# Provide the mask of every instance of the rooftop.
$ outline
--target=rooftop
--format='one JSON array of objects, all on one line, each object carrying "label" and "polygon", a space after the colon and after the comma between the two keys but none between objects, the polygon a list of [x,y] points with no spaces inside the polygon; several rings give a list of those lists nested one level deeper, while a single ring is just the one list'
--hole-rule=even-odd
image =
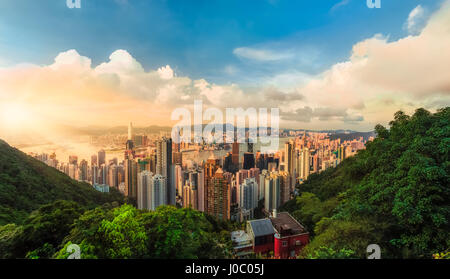
[{"label": "rooftop", "polygon": [[281,212],[283,213],[278,213],[276,218],[271,217],[270,219],[272,224],[275,229],[282,237],[284,236],[295,235],[305,233],[307,233],[306,229],[298,222],[288,213],[286,212]]},{"label": "rooftop", "polygon": [[266,235],[270,235],[275,233],[271,220],[266,218],[267,219],[262,219],[249,221],[255,237]]}]

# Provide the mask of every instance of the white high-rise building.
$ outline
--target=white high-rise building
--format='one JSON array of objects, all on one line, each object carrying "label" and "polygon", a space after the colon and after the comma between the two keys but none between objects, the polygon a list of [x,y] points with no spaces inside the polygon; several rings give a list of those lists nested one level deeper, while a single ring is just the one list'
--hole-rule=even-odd
[{"label": "white high-rise building", "polygon": [[[264,202],[265,210],[268,212],[272,212],[273,209],[277,209],[280,205],[281,198],[280,179],[277,173],[270,173],[270,175],[265,177],[264,182],[264,187],[265,193]],[[262,183],[261,180],[260,183]]]},{"label": "white high-rise building", "polygon": [[239,202],[241,210],[246,215],[251,219],[253,218],[253,213],[254,209],[258,206],[258,184],[255,177],[252,178],[249,178],[245,179],[243,183],[240,185],[238,187],[240,194],[240,202]]},{"label": "white high-rise building", "polygon": [[158,207],[162,205],[167,205],[166,178],[158,174],[156,175],[148,171],[143,171],[138,174],[137,197],[138,209],[145,209],[154,210]]},{"label": "white high-rise building", "polygon": [[304,148],[300,153],[299,159],[300,161],[300,173],[299,178],[305,180],[308,178],[310,171],[310,152],[308,148]]},{"label": "white high-rise building", "polygon": [[153,176],[151,187],[151,192],[149,209],[154,210],[158,207],[162,205],[166,205],[168,204],[167,193],[167,179],[161,175],[157,174],[157,175]]},{"label": "white high-rise building", "polygon": [[132,122],[130,122],[128,128],[128,140],[133,140],[133,131]]},{"label": "white high-rise building", "polygon": [[149,204],[151,193],[150,188],[151,190],[152,180],[153,175],[151,172],[147,171],[143,171],[138,174],[137,187],[137,205],[138,209],[149,209]]}]

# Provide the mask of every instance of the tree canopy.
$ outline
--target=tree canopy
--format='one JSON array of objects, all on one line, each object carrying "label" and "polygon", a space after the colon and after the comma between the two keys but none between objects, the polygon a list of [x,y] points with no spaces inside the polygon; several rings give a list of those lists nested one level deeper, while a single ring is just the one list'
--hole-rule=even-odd
[{"label": "tree canopy", "polygon": [[400,111],[396,113],[388,128],[378,124],[375,128],[377,137],[366,145],[366,149],[358,152],[354,157],[348,158],[335,168],[329,169],[321,173],[311,175],[307,181],[299,186],[300,195],[283,207],[292,213],[297,219],[305,224],[315,236],[303,252],[303,256],[319,253],[323,247],[338,251],[348,249],[354,251],[356,257],[366,257],[366,246],[373,243],[380,245],[383,258],[431,258],[433,254],[445,251],[450,247],[450,198],[449,176],[450,164],[449,156],[450,144],[450,108],[446,107],[434,113],[419,108],[411,117]]}]

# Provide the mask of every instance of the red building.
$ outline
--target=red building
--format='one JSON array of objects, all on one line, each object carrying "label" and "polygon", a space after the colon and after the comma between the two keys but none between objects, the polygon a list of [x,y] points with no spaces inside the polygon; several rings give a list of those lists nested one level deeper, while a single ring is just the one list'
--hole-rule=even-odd
[{"label": "red building", "polygon": [[309,234],[303,226],[298,222],[287,212],[277,213],[276,212],[269,218],[248,221],[246,231],[252,244],[254,253],[268,255],[273,251],[273,257],[280,259],[296,258],[305,245],[309,243]]},{"label": "red building", "polygon": [[275,230],[274,239],[274,257],[283,259],[292,258],[296,258],[299,254],[302,249],[309,241],[309,234],[303,226],[298,222],[287,212],[281,213],[275,213],[273,217],[271,217],[271,221]]},{"label": "red building", "polygon": [[252,240],[253,248],[254,253],[259,254],[267,254],[273,250],[274,244],[274,235],[275,231],[269,218],[264,218],[266,219],[252,220],[247,222],[247,232]]}]

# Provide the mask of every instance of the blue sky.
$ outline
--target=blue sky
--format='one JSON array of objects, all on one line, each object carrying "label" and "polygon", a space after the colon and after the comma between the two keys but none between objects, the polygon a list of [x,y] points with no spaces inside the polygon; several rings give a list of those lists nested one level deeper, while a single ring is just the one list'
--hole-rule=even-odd
[{"label": "blue sky", "polygon": [[145,69],[154,69],[169,64],[178,75],[184,75],[195,79],[204,78],[210,82],[222,84],[235,83],[251,86],[256,86],[279,74],[295,72],[311,75],[317,74],[335,63],[346,60],[350,54],[352,45],[377,33],[388,35],[391,41],[408,35],[403,25],[411,10],[420,4],[430,12],[434,11],[442,1],[396,0],[382,0],[382,9],[368,9],[365,0],[324,0],[316,1],[270,0],[205,0],[187,1],[165,0],[81,0],[82,9],[68,9],[65,0],[44,0],[40,1],[4,0],[0,2],[0,64],[11,65],[19,63],[50,64],[58,53],[75,48],[81,55],[90,57],[95,65],[108,60],[109,54],[118,49],[125,49],[142,64]]}]

